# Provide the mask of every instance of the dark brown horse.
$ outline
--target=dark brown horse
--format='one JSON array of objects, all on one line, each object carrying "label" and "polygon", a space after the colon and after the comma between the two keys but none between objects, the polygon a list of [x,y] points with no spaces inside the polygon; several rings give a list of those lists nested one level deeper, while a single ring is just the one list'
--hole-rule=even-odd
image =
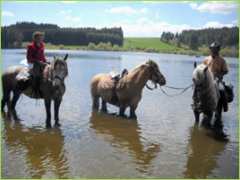
[{"label": "dark brown horse", "polygon": [[[41,79],[39,89],[41,93],[41,96],[35,94],[34,95],[32,85],[22,91],[18,87],[18,83],[17,76],[21,73],[28,73],[29,69],[25,67],[19,66],[13,66],[8,68],[2,75],[2,82],[3,94],[1,106],[2,113],[7,102],[8,111],[12,113],[16,116],[16,112],[15,107],[17,102],[19,98],[22,93],[31,98],[38,99],[44,99],[47,117],[46,120],[46,127],[51,127],[51,105],[52,99],[54,102],[54,110],[55,126],[60,126],[59,119],[59,109],[62,99],[63,94],[64,96],[65,90],[65,86],[64,81],[68,73],[68,68],[66,62],[68,55],[67,55],[62,59],[54,57],[54,61],[47,65],[43,69],[43,78]],[[11,99],[11,93],[13,93],[13,97]]]}]

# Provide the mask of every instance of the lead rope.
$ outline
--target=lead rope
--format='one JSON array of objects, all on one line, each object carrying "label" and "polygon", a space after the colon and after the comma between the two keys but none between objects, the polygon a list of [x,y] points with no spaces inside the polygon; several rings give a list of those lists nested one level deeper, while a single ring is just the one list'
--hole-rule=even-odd
[{"label": "lead rope", "polygon": [[188,90],[189,88],[193,87],[193,84],[190,85],[184,88],[173,87],[171,86],[165,86],[168,88],[178,90],[183,90],[179,93],[173,94],[168,94],[162,87],[161,85],[160,87],[161,91],[167,96],[170,97],[174,97],[182,94]]}]

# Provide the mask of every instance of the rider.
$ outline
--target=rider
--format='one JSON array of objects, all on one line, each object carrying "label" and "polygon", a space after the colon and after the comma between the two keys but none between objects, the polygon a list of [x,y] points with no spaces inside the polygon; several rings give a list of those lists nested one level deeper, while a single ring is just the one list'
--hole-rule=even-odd
[{"label": "rider", "polygon": [[[27,64],[30,70],[30,74],[32,78],[29,78],[32,80],[31,83],[32,86],[35,94],[38,95],[40,95],[40,89],[39,91],[41,77],[43,68],[46,65],[47,61],[44,54],[44,45],[43,41],[44,37],[44,33],[37,31],[33,33],[33,40],[27,47],[27,56],[26,54],[27,60]],[[22,90],[26,89],[30,83],[25,81],[25,85],[21,79],[19,81],[19,88]]]},{"label": "rider", "polygon": [[220,91],[221,98],[223,98],[223,108],[225,112],[228,111],[228,104],[225,93],[224,88],[223,76],[227,74],[228,72],[228,67],[226,62],[219,54],[221,47],[221,46],[218,42],[214,42],[209,46],[210,52],[212,54],[205,59],[203,63],[208,66],[210,71],[213,73],[214,79],[216,79],[218,83]]}]

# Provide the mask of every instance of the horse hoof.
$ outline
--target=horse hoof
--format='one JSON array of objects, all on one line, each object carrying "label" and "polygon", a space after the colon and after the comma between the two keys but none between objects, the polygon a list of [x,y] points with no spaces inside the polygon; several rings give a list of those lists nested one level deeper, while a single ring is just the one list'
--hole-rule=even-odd
[{"label": "horse hoof", "polygon": [[210,122],[203,121],[202,124],[203,127],[207,129],[212,129],[212,126]]},{"label": "horse hoof", "polygon": [[136,120],[137,118],[137,116],[129,116],[129,119],[133,119]]},{"label": "horse hoof", "polygon": [[118,117],[124,118],[128,118],[127,117],[126,115],[118,115]]},{"label": "horse hoof", "polygon": [[59,123],[55,123],[54,127],[55,126],[56,127],[60,127],[62,125]]},{"label": "horse hoof", "polygon": [[108,111],[104,109],[102,109],[101,112],[104,113],[108,113]]},{"label": "horse hoof", "polygon": [[52,127],[51,124],[46,124],[46,128],[49,129]]},{"label": "horse hoof", "polygon": [[217,140],[226,142],[229,141],[228,136],[229,135],[227,135],[222,131],[220,130],[221,131],[216,130],[218,131],[215,131],[215,139]]}]

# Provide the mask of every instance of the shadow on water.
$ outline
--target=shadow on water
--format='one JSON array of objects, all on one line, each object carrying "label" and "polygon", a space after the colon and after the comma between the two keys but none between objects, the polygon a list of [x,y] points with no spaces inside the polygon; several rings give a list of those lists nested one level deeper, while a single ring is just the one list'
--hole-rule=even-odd
[{"label": "shadow on water", "polygon": [[67,158],[66,159],[64,148],[64,137],[62,134],[61,129],[57,128],[54,128],[50,130],[37,128],[37,127],[33,128],[29,128],[22,125],[20,121],[11,120],[6,114],[2,114],[2,119],[4,128],[3,132],[3,136],[6,144],[9,148],[11,152],[18,153],[19,148],[21,147],[25,149],[26,155],[25,154],[27,164],[30,169],[28,173],[30,174],[32,178],[41,178],[47,173],[53,173],[57,177],[62,178],[66,177],[69,170]]},{"label": "shadow on water", "polygon": [[113,115],[100,113],[96,112],[92,112],[91,119],[90,117],[91,128],[95,130],[95,132],[106,140],[109,141],[112,146],[117,148],[121,150],[126,150],[130,155],[130,156],[134,158],[134,162],[138,165],[136,169],[141,172],[147,172],[148,168],[150,167],[151,163],[155,158],[160,151],[160,145],[152,143],[150,144],[144,144],[144,139],[141,134],[141,129],[138,124],[137,120],[121,118]]},{"label": "shadow on water", "polygon": [[212,170],[214,170],[217,166],[217,158],[224,150],[227,143],[228,142],[218,141],[214,138],[214,134],[213,134],[207,130],[202,128],[200,128],[196,125],[190,128],[190,138],[188,144],[188,156],[186,168],[184,175],[185,178],[206,178],[210,175]]}]

